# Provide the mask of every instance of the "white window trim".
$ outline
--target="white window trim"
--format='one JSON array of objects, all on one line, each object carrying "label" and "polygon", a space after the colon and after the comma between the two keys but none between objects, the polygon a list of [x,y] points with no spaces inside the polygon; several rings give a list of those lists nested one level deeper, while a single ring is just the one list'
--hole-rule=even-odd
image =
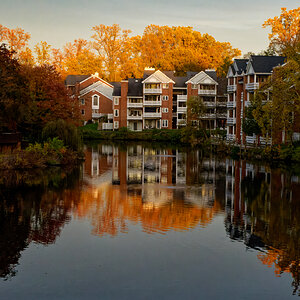
[{"label": "white window trim", "polygon": [[163,95],[162,98],[164,101],[168,101],[169,100],[169,96],[167,95]]},{"label": "white window trim", "polygon": [[168,120],[164,119],[162,121],[162,127],[168,127]]},{"label": "white window trim", "polygon": [[163,83],[163,87],[162,85],[163,89],[169,89],[169,84],[167,83]]},{"label": "white window trim", "polygon": [[114,97],[114,105],[119,105],[119,97]]},{"label": "white window trim", "polygon": [[[100,99],[99,95],[94,94],[93,96],[92,94],[92,109],[99,109],[99,104],[100,102],[99,97]],[[94,97],[96,96],[98,98],[97,101],[98,104],[96,105],[94,105]]]},{"label": "white window trim", "polygon": [[81,98],[81,105],[85,105],[85,99],[83,98]]},{"label": "white window trim", "polygon": [[198,84],[192,84],[192,89],[198,89]]},{"label": "white window trim", "polygon": [[114,121],[114,129],[118,129],[119,127],[119,121]]},{"label": "white window trim", "polygon": [[162,112],[164,113],[168,113],[168,108],[162,108]]},{"label": "white window trim", "polygon": [[114,115],[115,117],[119,117],[119,109],[114,109]]}]

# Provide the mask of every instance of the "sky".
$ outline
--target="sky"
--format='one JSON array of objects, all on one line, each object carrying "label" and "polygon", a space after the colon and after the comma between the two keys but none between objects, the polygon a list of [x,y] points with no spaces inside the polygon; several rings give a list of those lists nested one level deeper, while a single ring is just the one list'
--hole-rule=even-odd
[{"label": "sky", "polygon": [[256,53],[267,48],[269,29],[263,29],[261,25],[266,19],[279,15],[282,7],[293,9],[300,6],[300,0],[178,0],[126,0],[122,1],[118,0],[0,0],[0,24],[10,28],[20,27],[31,34],[31,46],[40,41],[46,41],[54,47],[61,48],[65,43],[78,38],[89,39],[92,34],[91,27],[101,24],[109,25],[117,23],[124,29],[131,29],[133,35],[142,34],[146,26],[152,24],[174,26],[192,26],[195,30],[212,35],[217,40],[223,42],[229,42],[235,47],[241,49],[244,54],[251,51]]}]

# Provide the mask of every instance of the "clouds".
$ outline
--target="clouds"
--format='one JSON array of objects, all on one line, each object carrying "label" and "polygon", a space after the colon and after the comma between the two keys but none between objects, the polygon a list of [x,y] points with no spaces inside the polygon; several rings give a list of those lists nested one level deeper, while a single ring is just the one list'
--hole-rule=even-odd
[{"label": "clouds", "polygon": [[294,8],[299,5],[299,0],[251,0],[253,1],[230,0],[225,1],[215,0],[206,1],[202,0],[163,0],[154,0],[150,1],[140,0],[129,0],[125,1],[115,0],[46,0],[42,1],[30,0],[1,0],[0,9],[0,19],[3,25],[10,27],[20,26],[32,34],[32,43],[44,40],[57,47],[61,47],[66,42],[79,37],[88,38],[91,34],[90,28],[99,23],[108,24],[118,23],[124,28],[132,30],[134,34],[141,34],[146,26],[150,24],[182,26],[192,26],[199,31],[211,34],[218,40],[232,42],[235,47],[241,48],[243,52],[260,50],[266,48],[268,43],[267,39],[268,31],[260,27],[263,21],[270,17],[280,14],[280,7]]}]

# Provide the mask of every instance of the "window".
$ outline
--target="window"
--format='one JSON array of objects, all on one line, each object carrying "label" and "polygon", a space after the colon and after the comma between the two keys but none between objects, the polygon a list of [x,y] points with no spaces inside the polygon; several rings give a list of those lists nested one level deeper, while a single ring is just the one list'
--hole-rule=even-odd
[{"label": "window", "polygon": [[168,89],[169,88],[169,84],[168,83],[164,83],[163,85],[163,89]]},{"label": "window", "polygon": [[116,97],[114,99],[114,105],[119,105],[119,99],[120,98]]},{"label": "window", "polygon": [[94,96],[93,97],[93,106],[98,106],[99,105],[98,101],[99,97],[96,95]]},{"label": "window", "polygon": [[119,116],[119,111],[120,110],[116,109],[114,111],[114,116],[117,117]]},{"label": "window", "polygon": [[81,104],[84,105],[85,105],[85,99],[83,97],[81,100]]},{"label": "window", "polygon": [[169,98],[170,97],[163,95],[165,96],[162,96],[163,101],[164,100],[168,100]]},{"label": "window", "polygon": [[168,113],[168,108],[162,108],[162,112],[164,113]]},{"label": "window", "polygon": [[197,89],[198,87],[198,85],[196,84],[192,84],[192,89]]},{"label": "window", "polygon": [[85,109],[81,110],[81,114],[84,115],[85,115],[85,110],[83,110]]},{"label": "window", "polygon": [[162,127],[168,127],[168,120],[162,120]]},{"label": "window", "polygon": [[114,128],[117,129],[119,128],[119,123],[120,122],[116,121],[114,123]]}]

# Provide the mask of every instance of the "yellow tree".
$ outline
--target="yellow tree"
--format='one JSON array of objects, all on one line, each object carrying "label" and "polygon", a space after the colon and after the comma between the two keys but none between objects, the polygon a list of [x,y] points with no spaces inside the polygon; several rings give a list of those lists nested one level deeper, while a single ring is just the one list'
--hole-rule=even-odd
[{"label": "yellow tree", "polygon": [[35,53],[37,57],[37,62],[39,65],[50,64],[51,54],[51,45],[50,45],[45,41],[41,41],[34,46]]},{"label": "yellow tree", "polygon": [[30,34],[29,33],[24,31],[23,29],[18,27],[14,29],[10,29],[0,24],[0,42],[2,43],[6,43],[9,47],[9,49],[16,53],[14,55],[18,57],[18,53],[28,46],[28,42],[30,38]]},{"label": "yellow tree", "polygon": [[93,27],[92,30],[94,33],[92,36],[93,40],[94,40],[92,44],[94,49],[98,52],[99,56],[104,59],[104,63],[107,74],[108,80],[112,81],[116,81],[120,79],[119,74],[120,70],[120,57],[129,38],[130,30],[122,30],[118,24],[113,24],[112,26],[108,26],[102,24]]},{"label": "yellow tree", "polygon": [[64,46],[63,57],[63,61],[64,71],[68,74],[77,74],[81,75],[88,74],[92,74],[98,72],[100,76],[104,76],[103,71],[103,61],[101,56],[95,54],[92,50],[91,45],[87,40],[81,39],[77,39],[73,43],[69,42]]},{"label": "yellow tree", "polygon": [[286,8],[282,8],[280,16],[275,16],[274,18],[270,18],[264,22],[263,27],[271,27],[271,33],[269,34],[270,46],[274,48],[279,54],[288,54],[291,48],[295,48],[299,44],[300,34],[300,7],[298,8],[287,11]]}]

